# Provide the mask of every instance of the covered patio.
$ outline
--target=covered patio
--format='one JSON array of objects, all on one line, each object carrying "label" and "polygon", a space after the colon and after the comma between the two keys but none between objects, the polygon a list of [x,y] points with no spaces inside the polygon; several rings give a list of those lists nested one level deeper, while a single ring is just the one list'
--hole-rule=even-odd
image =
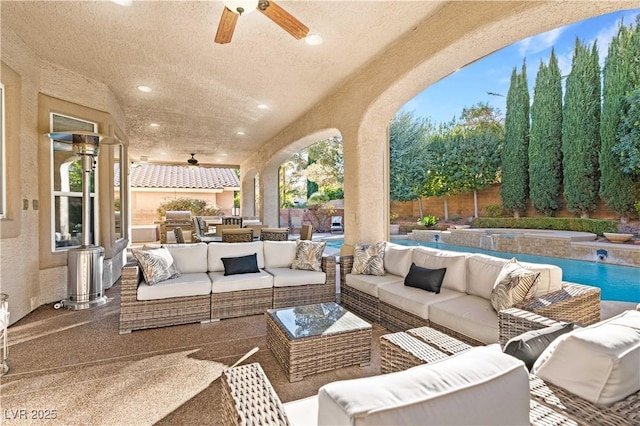
[{"label": "covered patio", "polygon": [[[130,238],[127,173],[122,176],[123,233],[115,233],[112,163],[128,164],[145,156],[150,163],[184,163],[194,151],[202,164],[241,166],[241,215],[253,216],[260,211],[262,223],[278,225],[278,166],[294,152],[325,137],[341,134],[344,142],[345,250],[357,242],[381,240],[389,235],[388,147],[387,124],[393,115],[410,97],[461,67],[507,45],[533,35],[592,16],[637,5],[635,1],[581,1],[579,9],[572,2],[284,2],[283,7],[326,39],[323,46],[303,46],[258,13],[241,17],[232,43],[218,46],[212,39],[222,8],[223,3],[135,2],[128,8],[108,2],[15,2],[2,4],[2,80],[5,90],[6,120],[6,208],[1,223],[3,292],[10,295],[12,321],[17,321],[37,307],[65,297],[67,255],[64,250],[52,250],[54,235],[50,142],[44,134],[50,131],[51,112],[95,123],[96,131],[118,137],[123,147],[103,146],[98,161],[98,204],[95,218],[97,243],[105,248],[106,289],[118,279],[123,253]],[[140,85],[154,86],[149,94],[135,90]],[[78,28],[91,28],[78,38]],[[259,173],[259,189],[253,181]]]}]

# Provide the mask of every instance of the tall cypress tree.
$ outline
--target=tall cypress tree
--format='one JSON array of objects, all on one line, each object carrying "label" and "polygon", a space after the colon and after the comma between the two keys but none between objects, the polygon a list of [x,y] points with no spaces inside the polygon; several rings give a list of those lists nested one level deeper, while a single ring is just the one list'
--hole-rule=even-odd
[{"label": "tall cypress tree", "polygon": [[528,152],[529,159],[530,199],[534,208],[547,216],[552,216],[562,205],[561,193],[562,179],[562,92],[560,71],[555,53],[552,48],[548,66],[541,62],[537,76],[534,91],[534,98],[531,110],[531,116],[532,120]]},{"label": "tall cypress tree", "polygon": [[526,201],[528,189],[528,149],[529,127],[529,96],[526,73],[526,64],[523,63],[522,71],[519,75],[514,67],[512,74],[510,87],[507,96],[505,120],[505,133],[502,156],[502,176],[501,195],[504,208],[512,212],[514,217],[518,217],[526,211]]},{"label": "tall cypress tree", "polygon": [[597,47],[595,41],[591,50],[577,39],[573,56],[571,73],[567,76],[564,104],[562,130],[563,171],[564,177],[564,194],[568,209],[584,218],[588,218],[589,213],[596,210],[597,205],[599,182],[598,160],[600,148],[600,71],[598,61]]},{"label": "tall cypress tree", "polygon": [[616,142],[616,135],[622,116],[622,112],[625,107],[624,96],[629,94],[635,88],[640,87],[640,76],[637,70],[639,66],[636,61],[640,56],[640,32],[639,25],[628,27],[621,25],[617,34],[611,41],[603,72],[603,101],[600,133],[601,139],[601,147],[599,160],[601,173],[600,182],[600,196],[610,209],[621,215],[624,222],[634,210],[634,202],[636,198],[636,187],[632,176],[623,172],[619,158],[612,149]]}]

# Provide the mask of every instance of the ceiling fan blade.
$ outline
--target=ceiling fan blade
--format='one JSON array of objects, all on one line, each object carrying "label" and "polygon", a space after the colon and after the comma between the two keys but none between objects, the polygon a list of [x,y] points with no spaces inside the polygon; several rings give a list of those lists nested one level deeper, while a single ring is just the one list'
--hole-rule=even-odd
[{"label": "ceiling fan blade", "polygon": [[281,7],[271,0],[260,0],[257,8],[266,16],[290,34],[297,39],[301,39],[307,36],[309,32],[309,28],[302,23]]},{"label": "ceiling fan blade", "polygon": [[223,11],[218,28],[215,38],[215,42],[221,44],[225,44],[230,42],[232,38],[236,23],[239,15],[233,12],[226,7],[224,7]]}]

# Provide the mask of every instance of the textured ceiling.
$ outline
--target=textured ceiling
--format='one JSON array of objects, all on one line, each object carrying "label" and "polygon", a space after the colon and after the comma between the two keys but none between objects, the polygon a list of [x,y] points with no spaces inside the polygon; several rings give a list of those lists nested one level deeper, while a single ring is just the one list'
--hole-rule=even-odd
[{"label": "textured ceiling", "polygon": [[[342,82],[434,11],[442,3],[434,1],[277,1],[280,5],[325,39],[321,46],[309,46],[302,40],[296,40],[258,11],[239,17],[231,44],[219,45],[213,41],[223,6],[223,2],[203,1],[134,1],[133,6],[125,7],[106,1],[2,1],[1,24],[11,29],[42,59],[106,84],[110,87],[124,110],[132,159],[145,156],[152,162],[184,162],[192,151],[201,163],[239,164],[260,146],[334,90]],[[152,93],[143,93],[135,89],[139,84],[153,87]],[[267,104],[268,110],[257,109],[257,104]],[[158,123],[160,127],[149,127],[150,123]]]}]

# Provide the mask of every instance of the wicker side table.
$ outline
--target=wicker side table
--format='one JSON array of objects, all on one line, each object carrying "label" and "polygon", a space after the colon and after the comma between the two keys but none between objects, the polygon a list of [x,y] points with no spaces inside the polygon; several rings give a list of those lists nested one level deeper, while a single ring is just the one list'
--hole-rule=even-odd
[{"label": "wicker side table", "polygon": [[266,312],[267,330],[267,344],[284,370],[290,382],[302,380],[304,376],[352,365],[368,366],[371,361],[372,328],[370,324],[361,319],[334,302],[289,308],[271,309]]}]

